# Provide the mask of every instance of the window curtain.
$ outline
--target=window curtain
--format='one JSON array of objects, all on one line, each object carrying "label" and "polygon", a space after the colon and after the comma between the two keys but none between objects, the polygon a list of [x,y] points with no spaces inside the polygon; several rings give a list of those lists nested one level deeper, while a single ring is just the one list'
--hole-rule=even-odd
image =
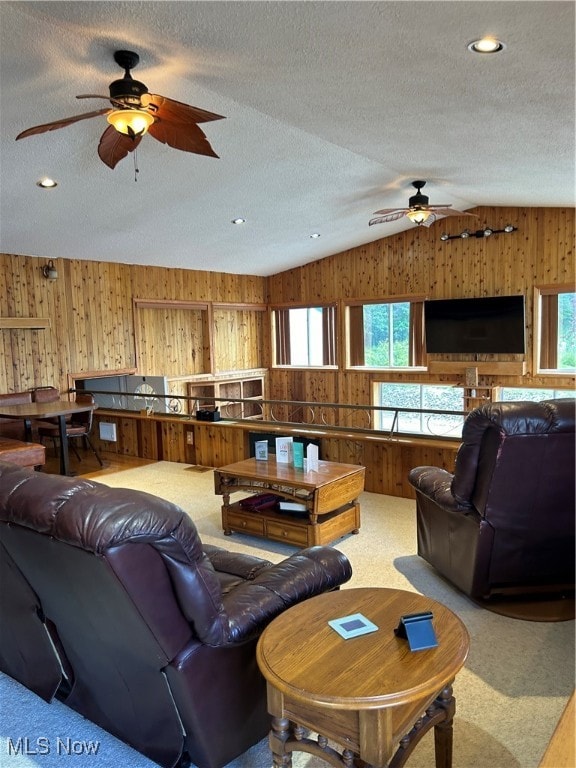
[{"label": "window curtain", "polygon": [[322,313],[322,322],[323,344],[322,350],[323,354],[323,365],[336,365],[336,307],[324,307]]},{"label": "window curtain", "polygon": [[539,369],[556,369],[558,366],[558,294],[543,294],[541,298],[540,333],[540,354]]},{"label": "window curtain", "polygon": [[423,302],[411,302],[409,314],[409,364],[412,366],[425,366],[424,338],[424,306]]},{"label": "window curtain", "polygon": [[348,308],[349,316],[349,364],[352,366],[361,366],[365,365],[364,345],[363,305],[355,305]]},{"label": "window curtain", "polygon": [[277,309],[275,312],[275,338],[276,360],[276,365],[289,365],[291,361],[290,334],[289,309]]}]

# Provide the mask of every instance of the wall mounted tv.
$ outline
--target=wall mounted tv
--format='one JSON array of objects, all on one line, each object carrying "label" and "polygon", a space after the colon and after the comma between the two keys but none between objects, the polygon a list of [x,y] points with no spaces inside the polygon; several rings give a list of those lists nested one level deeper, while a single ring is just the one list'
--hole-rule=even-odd
[{"label": "wall mounted tv", "polygon": [[424,302],[424,318],[426,349],[427,353],[456,354],[525,354],[525,304],[523,295],[459,299],[431,300]]}]

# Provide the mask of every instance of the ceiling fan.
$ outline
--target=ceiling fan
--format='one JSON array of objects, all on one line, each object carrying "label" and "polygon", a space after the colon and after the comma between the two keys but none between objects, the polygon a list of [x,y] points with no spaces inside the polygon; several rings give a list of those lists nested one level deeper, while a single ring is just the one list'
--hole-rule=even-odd
[{"label": "ceiling fan", "polygon": [[369,225],[392,222],[406,216],[414,223],[420,226],[429,226],[436,220],[437,216],[473,216],[478,218],[475,214],[459,211],[452,208],[450,204],[442,205],[430,205],[428,196],[421,193],[421,189],[425,186],[426,181],[416,180],[412,182],[412,186],[416,188],[417,193],[409,198],[409,206],[406,208],[395,208],[383,209],[375,212],[375,217],[369,221]]},{"label": "ceiling fan", "polygon": [[197,124],[225,118],[220,115],[161,96],[149,93],[146,84],[133,79],[130,72],[139,62],[139,55],[131,51],[119,50],[114,53],[115,62],[125,70],[123,78],[113,81],[109,87],[109,96],[90,94],[78,95],[77,99],[107,99],[112,106],[33,127],[21,132],[15,139],[20,139],[37,134],[58,129],[79,121],[105,114],[110,125],[101,136],[98,148],[99,158],[113,170],[117,163],[135,149],[146,132],[159,141],[179,150],[217,157],[205,135]]}]

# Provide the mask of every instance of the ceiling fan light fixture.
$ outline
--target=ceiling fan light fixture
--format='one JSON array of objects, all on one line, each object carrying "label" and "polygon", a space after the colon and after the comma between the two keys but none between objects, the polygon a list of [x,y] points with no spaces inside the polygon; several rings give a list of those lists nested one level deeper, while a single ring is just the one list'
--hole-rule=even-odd
[{"label": "ceiling fan light fixture", "polygon": [[107,117],[107,121],[120,133],[129,136],[141,136],[145,134],[154,121],[154,117],[148,112],[136,109],[120,109],[112,111]]},{"label": "ceiling fan light fixture", "polygon": [[431,212],[427,210],[418,208],[407,212],[406,215],[413,223],[419,226],[425,223],[430,216]]}]

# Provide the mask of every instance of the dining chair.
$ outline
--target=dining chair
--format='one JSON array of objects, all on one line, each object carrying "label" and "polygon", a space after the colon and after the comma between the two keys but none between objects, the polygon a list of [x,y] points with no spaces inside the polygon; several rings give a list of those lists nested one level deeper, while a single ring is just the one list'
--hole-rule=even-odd
[{"label": "dining chair", "polygon": [[[66,435],[70,446],[79,461],[81,458],[74,443],[75,440],[80,439],[83,441],[85,449],[91,448],[101,467],[103,464],[102,459],[90,439],[93,421],[93,410],[91,409],[73,415],[71,419],[66,425]],[[57,424],[53,425],[45,423],[37,429],[41,441],[46,437],[53,441],[55,453],[57,449],[57,440],[59,440],[59,428]],[[94,395],[87,393],[78,393],[76,397],[76,403],[93,405],[95,402]]]}]

